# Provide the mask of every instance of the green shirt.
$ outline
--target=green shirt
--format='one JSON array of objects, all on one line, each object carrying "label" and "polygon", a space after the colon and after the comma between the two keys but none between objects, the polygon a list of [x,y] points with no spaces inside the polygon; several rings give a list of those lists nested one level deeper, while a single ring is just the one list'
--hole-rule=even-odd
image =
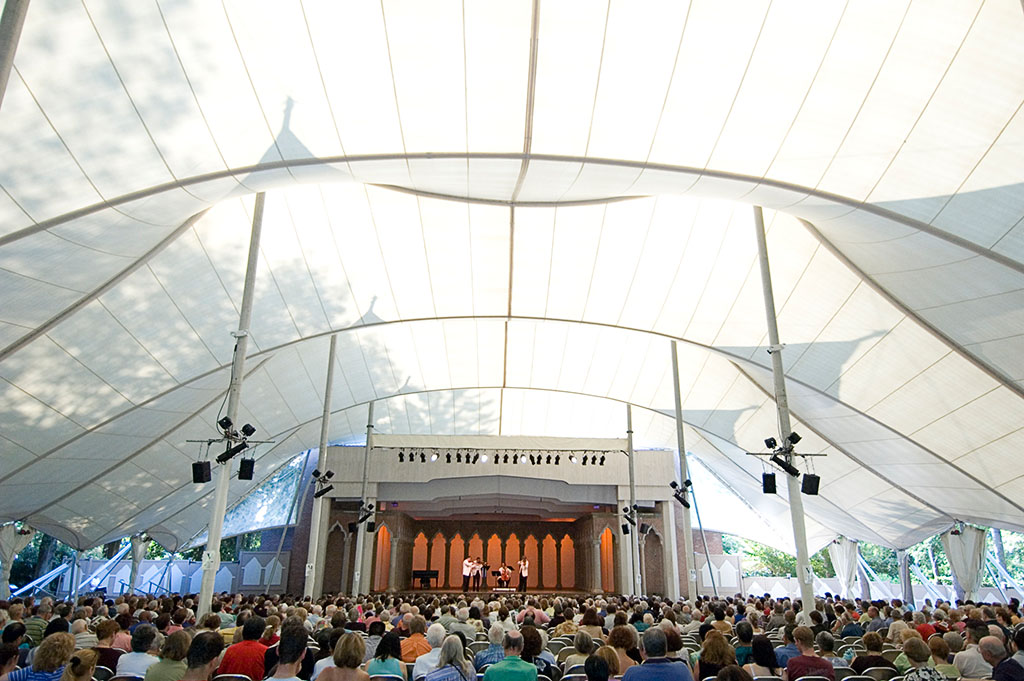
[{"label": "green shirt", "polygon": [[48,626],[48,621],[38,616],[34,616],[24,621],[26,629],[26,635],[30,637],[31,641],[31,647],[38,646],[41,642],[47,626]]},{"label": "green shirt", "polygon": [[520,656],[506,656],[503,660],[488,667],[484,674],[484,681],[536,681],[538,677],[538,669],[535,664],[524,661]]},{"label": "green shirt", "polygon": [[181,681],[187,670],[187,665],[185,661],[175,661],[167,659],[162,659],[149,667],[146,671],[144,681]]}]

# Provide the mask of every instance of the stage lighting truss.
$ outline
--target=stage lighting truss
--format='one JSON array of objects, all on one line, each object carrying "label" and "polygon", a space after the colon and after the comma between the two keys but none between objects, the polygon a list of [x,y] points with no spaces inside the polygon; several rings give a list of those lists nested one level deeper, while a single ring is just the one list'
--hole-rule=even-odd
[{"label": "stage lighting truss", "polygon": [[[750,456],[760,457],[764,465],[767,461],[793,478],[801,476],[801,470],[792,464],[797,456],[805,460],[809,457],[827,456],[825,453],[796,453],[793,448],[803,439],[795,430],[785,437],[781,444],[773,437],[769,437],[764,440],[766,447],[772,451],[765,452],[745,452]],[[813,468],[805,473],[801,492],[810,495],[816,495],[818,490],[819,476],[814,473]],[[766,467],[764,471],[763,489],[764,493],[770,493],[769,488],[774,489],[774,475],[769,473]]]},{"label": "stage lighting truss", "polygon": [[[189,443],[198,443],[200,447],[200,455],[196,463],[208,461],[209,451],[211,446],[218,443],[224,443],[224,451],[217,455],[214,460],[219,464],[225,464],[239,454],[255,445],[271,443],[275,441],[258,441],[249,439],[256,433],[256,428],[250,424],[244,424],[240,431],[235,429],[232,419],[227,416],[223,416],[215,423],[220,437],[203,439],[190,439],[185,441]],[[206,444],[206,454],[204,457],[202,449],[202,444]]]},{"label": "stage lighting truss", "polygon": [[397,451],[398,463],[432,463],[441,462],[447,465],[470,465],[485,464],[492,461],[495,465],[500,464],[540,466],[545,465],[561,465],[563,457],[567,463],[588,466],[604,466],[607,459],[607,452],[584,450],[552,450],[488,449],[460,448],[456,449],[438,448],[399,447]]},{"label": "stage lighting truss", "polygon": [[310,484],[314,486],[315,490],[313,496],[315,500],[324,496],[334,489],[330,481],[335,475],[333,471],[329,470],[322,472],[318,469],[314,469],[311,475],[312,479]]}]

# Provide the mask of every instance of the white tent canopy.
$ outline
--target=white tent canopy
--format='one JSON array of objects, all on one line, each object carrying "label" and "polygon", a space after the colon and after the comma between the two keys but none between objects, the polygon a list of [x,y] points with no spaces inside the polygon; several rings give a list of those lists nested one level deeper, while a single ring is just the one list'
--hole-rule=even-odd
[{"label": "white tent canopy", "polygon": [[[277,444],[256,450],[262,475],[318,441],[329,334],[339,332],[331,441],[355,440],[365,428],[365,403],[378,400],[378,432],[619,437],[624,429],[623,403],[634,404],[637,446],[674,447],[669,341],[679,339],[684,414],[694,455],[778,536],[788,535],[785,498],[760,495],[761,462],[745,455],[777,430],[750,204],[763,205],[795,428],[822,479],[821,496],[805,498],[811,544],[821,546],[837,535],[903,549],[961,520],[1024,531],[1024,480],[1015,464],[1024,441],[1024,183],[1024,15],[1020,2],[608,2],[249,2],[61,3],[32,1],[0,114],[0,296],[0,520],[22,519],[80,549],[144,531],[173,549],[205,527],[214,486],[191,484],[188,466],[197,453],[185,440],[209,436],[224,398],[244,274],[253,192],[268,191],[241,419]],[[229,495],[237,501],[255,484],[234,480]]]}]

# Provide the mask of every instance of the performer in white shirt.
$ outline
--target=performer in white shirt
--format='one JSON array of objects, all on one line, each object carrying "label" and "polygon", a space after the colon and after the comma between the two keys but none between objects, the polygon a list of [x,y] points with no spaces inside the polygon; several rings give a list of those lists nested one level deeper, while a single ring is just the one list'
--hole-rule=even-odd
[{"label": "performer in white shirt", "polygon": [[527,582],[529,571],[529,560],[524,556],[519,560],[518,565],[519,576],[518,591],[521,592],[526,592]]},{"label": "performer in white shirt", "polygon": [[470,580],[474,565],[474,560],[468,557],[463,561],[462,570],[463,581],[462,586],[462,593],[469,593]]},{"label": "performer in white shirt", "polygon": [[471,572],[472,584],[472,591],[480,591],[481,579],[483,568],[483,564],[479,556],[473,560],[473,567]]}]

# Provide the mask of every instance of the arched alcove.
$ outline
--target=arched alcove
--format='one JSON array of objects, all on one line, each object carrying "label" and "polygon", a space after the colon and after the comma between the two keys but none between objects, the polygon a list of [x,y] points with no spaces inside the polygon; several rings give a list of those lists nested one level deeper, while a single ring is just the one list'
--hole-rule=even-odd
[{"label": "arched alcove", "polygon": [[615,575],[614,538],[610,529],[606,527],[600,536],[601,541],[600,545],[601,559],[601,580],[600,580],[602,591],[609,593],[615,593]]}]

